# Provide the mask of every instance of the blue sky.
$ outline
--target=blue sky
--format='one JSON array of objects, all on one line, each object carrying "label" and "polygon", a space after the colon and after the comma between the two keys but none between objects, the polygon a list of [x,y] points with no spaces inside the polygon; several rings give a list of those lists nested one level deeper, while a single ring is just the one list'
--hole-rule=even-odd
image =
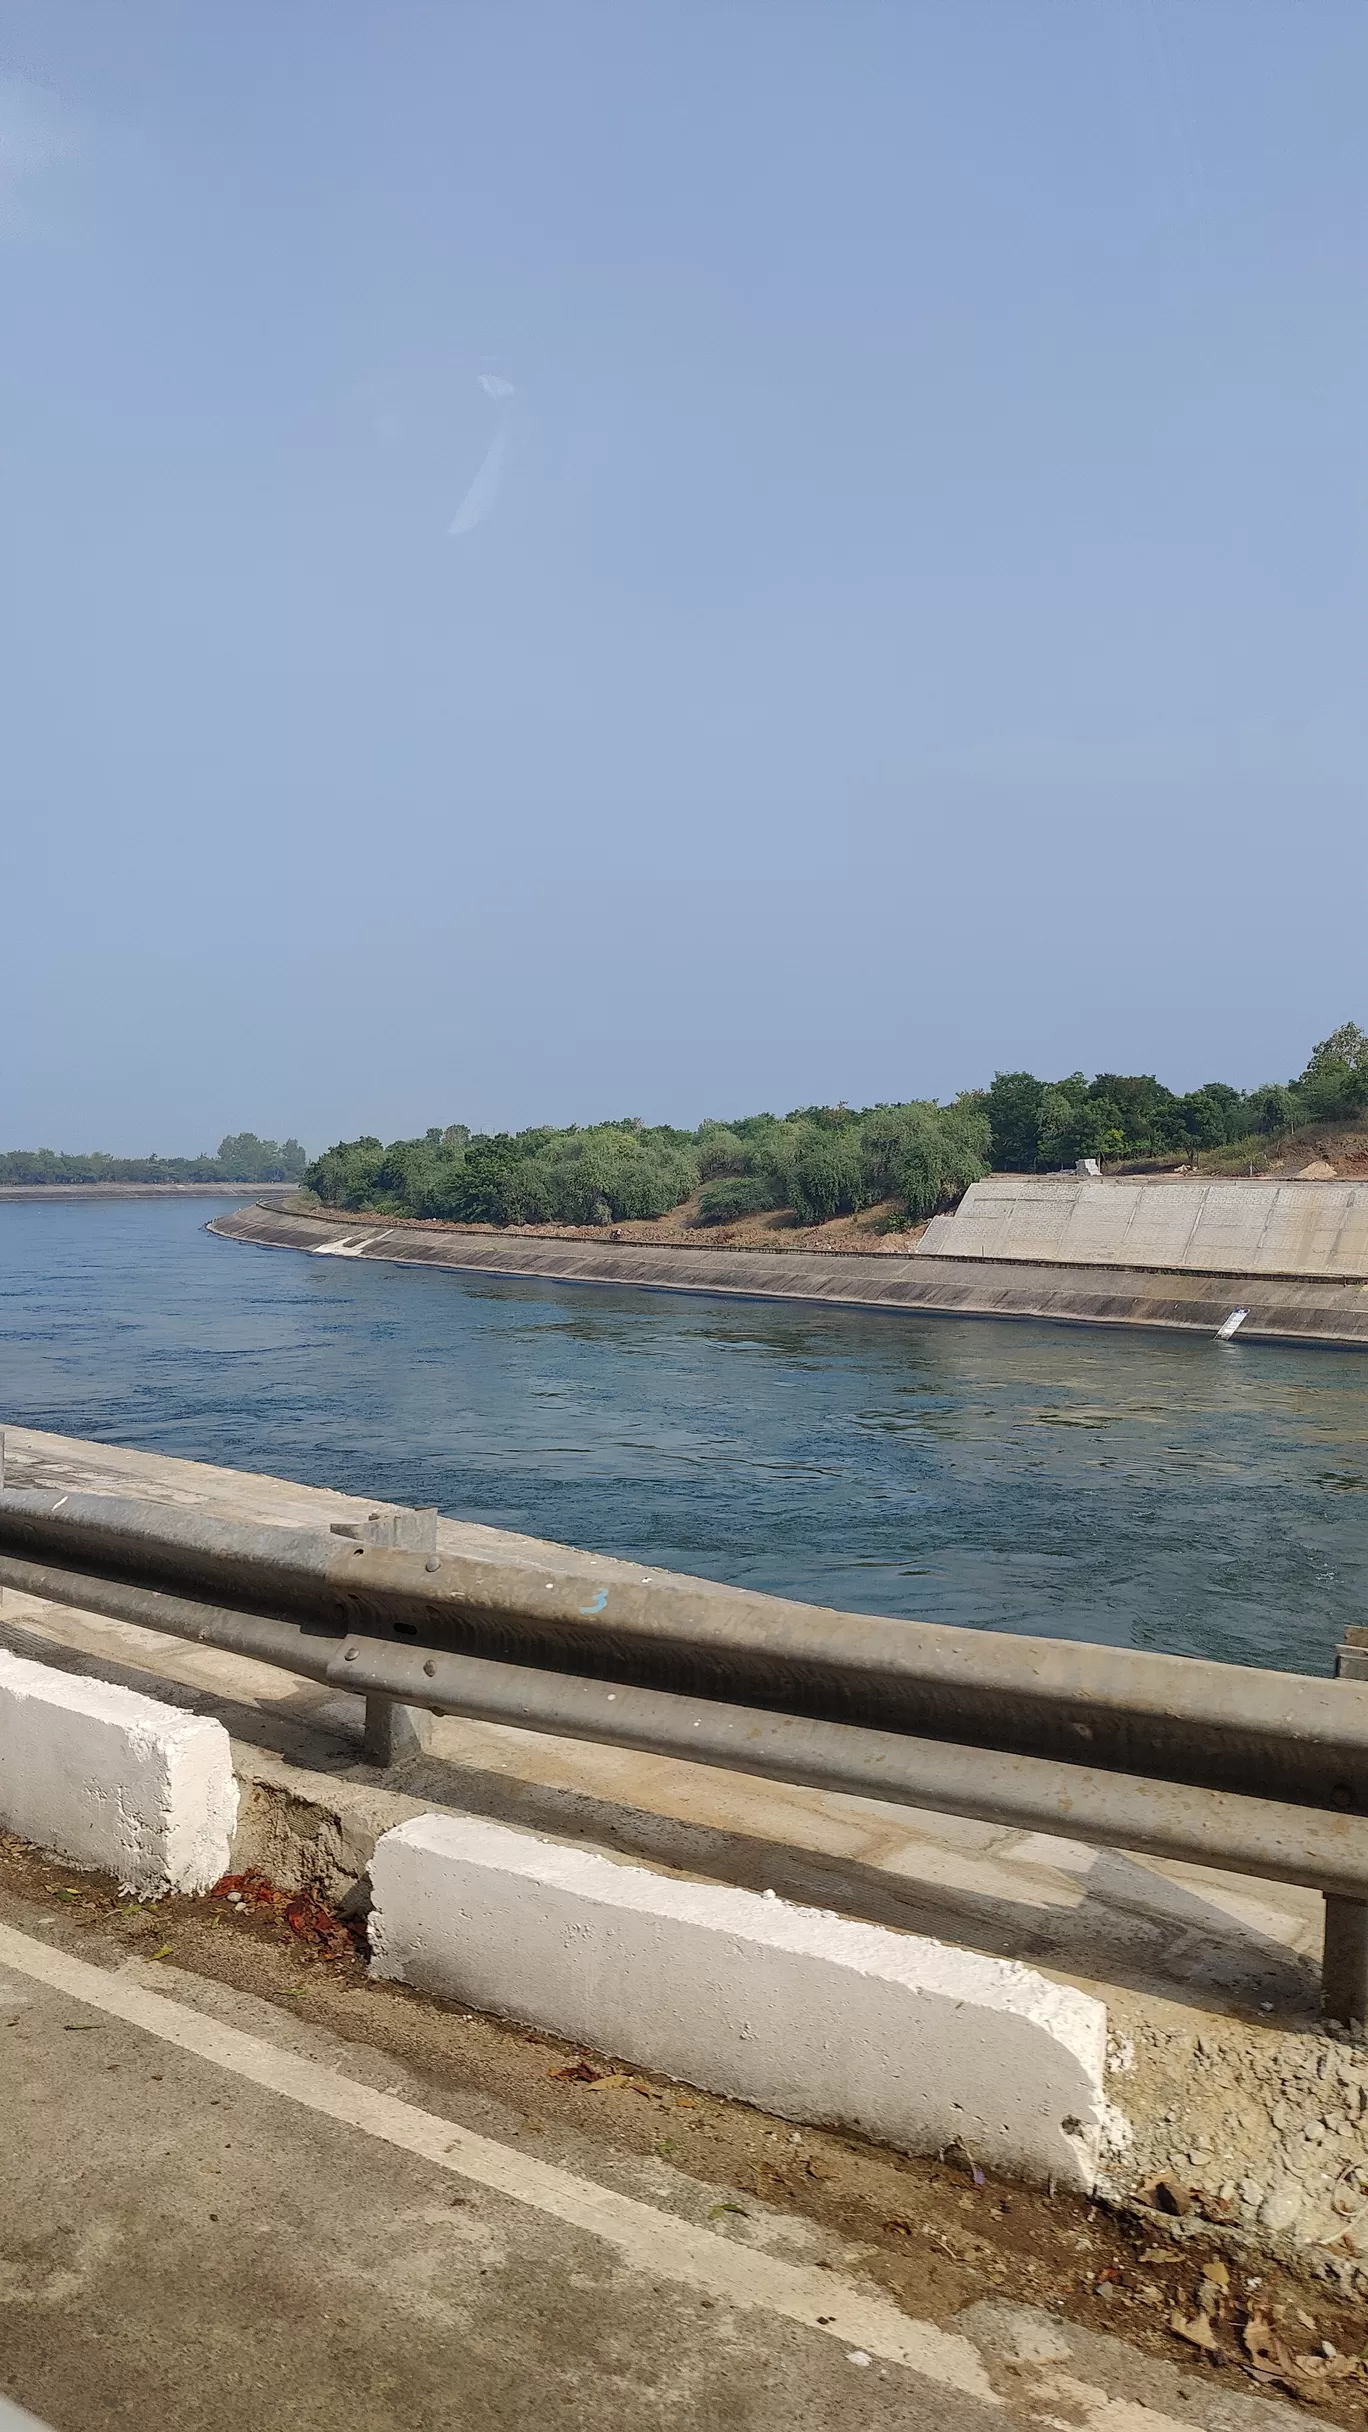
[{"label": "blue sky", "polygon": [[232,8],[10,0],[0,56],[0,453],[7,574],[0,611],[5,1006],[0,1143],[193,1150],[239,1124],[306,1137],[640,1114],[652,1119],[952,1092],[1008,1067],[1156,1069],[1176,1085],[1286,1074],[1336,1021],[1368,1017],[1364,699],[1368,12],[1359,0],[698,0],[642,5],[237,0]]}]

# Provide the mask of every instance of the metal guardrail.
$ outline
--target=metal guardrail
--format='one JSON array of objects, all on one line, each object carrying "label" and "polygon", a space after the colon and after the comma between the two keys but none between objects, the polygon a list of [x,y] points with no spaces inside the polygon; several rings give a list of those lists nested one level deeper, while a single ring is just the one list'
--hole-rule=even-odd
[{"label": "metal guardrail", "polygon": [[534,1562],[516,1538],[497,1559],[439,1549],[435,1513],[390,1509],[328,1531],[233,1522],[165,1503],[5,1485],[0,1465],[0,1585],[256,1658],[367,1699],[367,1752],[384,1764],[420,1743],[426,1715],[451,1712],[1313,1887],[1325,1895],[1324,2008],[1349,2025],[1368,2021],[1368,1677],[1332,1681],[1120,1649],[843,1614],[559,1550]]}]

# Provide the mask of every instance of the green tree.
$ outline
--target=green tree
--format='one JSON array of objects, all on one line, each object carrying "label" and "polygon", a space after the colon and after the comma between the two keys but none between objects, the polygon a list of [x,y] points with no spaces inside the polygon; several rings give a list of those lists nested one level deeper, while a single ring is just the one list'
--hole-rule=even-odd
[{"label": "green tree", "polygon": [[1044,1085],[1027,1071],[997,1072],[986,1098],[990,1129],[990,1153],[995,1169],[1012,1171],[1034,1171],[1040,1155],[1040,1125]]},{"label": "green tree", "polygon": [[790,1202],[800,1223],[816,1225],[857,1209],[867,1202],[859,1138],[852,1130],[816,1124],[793,1162]]},{"label": "green tree", "polygon": [[1368,1039],[1356,1023],[1345,1023],[1316,1045],[1295,1089],[1309,1116],[1319,1120],[1354,1119],[1368,1107]]}]

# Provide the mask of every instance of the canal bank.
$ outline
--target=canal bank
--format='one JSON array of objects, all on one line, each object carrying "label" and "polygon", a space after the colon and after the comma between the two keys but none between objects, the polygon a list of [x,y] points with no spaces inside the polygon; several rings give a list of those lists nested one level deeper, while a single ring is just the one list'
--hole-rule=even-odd
[{"label": "canal bank", "polygon": [[212,1218],[208,1229],[227,1239],[262,1246],[504,1278],[814,1304],[837,1308],[959,1317],[1003,1317],[1214,1336],[1242,1308],[1241,1340],[1368,1347],[1368,1282],[1358,1275],[1255,1273],[1078,1263],[979,1254],[976,1238],[965,1255],[956,1255],[955,1218],[941,1219],[934,1251],[830,1253],[656,1246],[469,1231],[453,1226],[313,1213],[301,1215],[255,1203]]}]

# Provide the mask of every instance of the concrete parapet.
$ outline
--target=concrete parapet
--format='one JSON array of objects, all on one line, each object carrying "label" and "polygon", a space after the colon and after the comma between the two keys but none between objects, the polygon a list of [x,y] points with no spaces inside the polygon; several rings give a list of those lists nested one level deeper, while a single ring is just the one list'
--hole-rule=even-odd
[{"label": "concrete parapet", "polygon": [[974,2156],[1012,2173],[1088,2187],[1095,2183],[1103,2125],[1106,2012],[1101,2001],[1018,1964],[718,1884],[687,1881],[475,1818],[431,1814],[407,1821],[378,1840],[371,1863],[373,1972],[494,2012],[794,2119],[840,2125],[921,2153],[960,2141]]},{"label": "concrete parapet", "polygon": [[0,1650],[0,1825],[78,1865],[111,1872],[123,1888],[142,1894],[207,1890],[227,1869],[238,1800],[229,1736],[219,1721],[187,1714],[124,1687],[70,1675]]}]

